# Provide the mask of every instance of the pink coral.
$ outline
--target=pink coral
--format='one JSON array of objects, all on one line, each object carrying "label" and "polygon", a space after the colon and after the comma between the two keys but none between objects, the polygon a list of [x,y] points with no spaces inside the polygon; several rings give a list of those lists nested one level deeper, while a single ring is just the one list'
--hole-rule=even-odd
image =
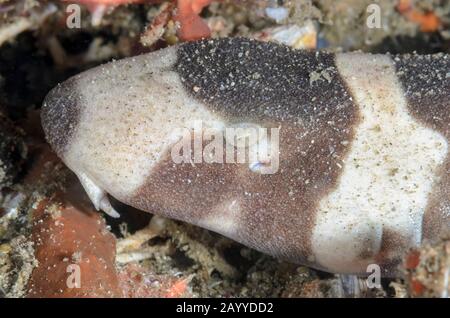
[{"label": "pink coral", "polygon": [[211,3],[211,0],[177,0],[177,8],[178,10],[175,16],[175,20],[179,22],[180,26],[178,31],[178,35],[181,40],[188,41],[197,40],[202,38],[206,38],[210,36],[211,32],[208,26],[199,15],[204,7]]},{"label": "pink coral", "polygon": [[[199,15],[204,7],[210,4],[213,0],[177,0],[177,9],[175,15],[173,16],[174,20],[178,22],[179,26],[178,33],[179,38],[183,41],[190,41],[210,37],[211,32],[208,26]],[[72,2],[77,2],[86,6],[91,12],[93,16],[93,20],[98,24],[101,17],[107,8],[126,4],[139,3],[157,3],[164,2],[161,0],[70,0]],[[61,0],[67,2],[69,0]]]}]

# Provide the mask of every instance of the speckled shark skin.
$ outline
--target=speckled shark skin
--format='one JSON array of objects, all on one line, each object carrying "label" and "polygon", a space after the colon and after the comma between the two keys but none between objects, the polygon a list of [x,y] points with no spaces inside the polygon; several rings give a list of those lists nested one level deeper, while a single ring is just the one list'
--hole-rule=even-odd
[{"label": "speckled shark skin", "polygon": [[[107,194],[139,209],[192,223],[220,233],[251,247],[283,259],[331,272],[364,274],[369,263],[379,264],[385,276],[398,275],[397,267],[407,249],[448,234],[450,227],[450,56],[441,54],[432,56],[401,56],[295,51],[287,47],[245,39],[236,38],[189,43],[103,65],[73,77],[50,92],[42,107],[42,122],[49,143],[70,169],[76,173],[96,207],[113,215],[117,214],[108,202]],[[279,170],[272,174],[262,174],[249,168],[249,164],[213,163],[174,163],[169,150],[182,137],[176,130],[181,127],[191,128],[194,120],[217,123],[214,129],[220,130],[227,126],[251,123],[259,127],[279,127]]]}]

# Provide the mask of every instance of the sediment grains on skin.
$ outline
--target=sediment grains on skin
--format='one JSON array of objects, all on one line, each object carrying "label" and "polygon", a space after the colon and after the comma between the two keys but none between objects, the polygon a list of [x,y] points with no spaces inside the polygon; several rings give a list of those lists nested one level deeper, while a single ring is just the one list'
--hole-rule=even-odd
[{"label": "sediment grains on skin", "polygon": [[[425,125],[441,133],[447,140],[450,145],[450,56],[445,54],[427,55],[414,55],[395,56],[394,61],[399,79],[404,89],[409,109],[412,115]],[[448,237],[450,234],[450,155],[448,155],[440,170],[441,178],[434,184],[433,191],[431,198],[426,209],[423,221],[423,235],[425,240],[435,241],[439,238]]]},{"label": "sediment grains on skin", "polygon": [[175,68],[188,92],[218,112],[237,120],[242,121],[247,119],[262,120],[298,121],[298,120],[314,122],[331,115],[335,112],[352,105],[350,96],[339,78],[338,72],[334,64],[334,54],[322,52],[297,51],[285,46],[240,38],[208,40],[180,45],[178,49],[178,61]]}]

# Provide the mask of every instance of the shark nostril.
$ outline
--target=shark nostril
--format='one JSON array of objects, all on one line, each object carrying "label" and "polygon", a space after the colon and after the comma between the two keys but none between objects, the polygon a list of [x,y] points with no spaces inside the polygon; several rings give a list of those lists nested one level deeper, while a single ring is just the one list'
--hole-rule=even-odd
[{"label": "shark nostril", "polygon": [[78,124],[80,113],[80,96],[77,92],[75,78],[72,78],[50,91],[44,100],[41,110],[41,120],[47,141],[60,156],[64,153],[74,133]]}]

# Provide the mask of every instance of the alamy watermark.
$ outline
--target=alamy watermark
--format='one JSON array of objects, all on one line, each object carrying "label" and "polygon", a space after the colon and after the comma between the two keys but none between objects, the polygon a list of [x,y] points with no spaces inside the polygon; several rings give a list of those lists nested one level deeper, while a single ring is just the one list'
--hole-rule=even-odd
[{"label": "alamy watermark", "polygon": [[173,161],[178,164],[182,163],[201,164],[199,163],[240,164],[248,163],[250,170],[263,174],[273,174],[277,172],[279,167],[279,134],[280,128],[268,128],[262,127],[252,124],[241,124],[229,127],[224,127],[219,123],[205,123],[201,121],[195,121],[191,128],[181,128],[176,134],[183,137],[173,145],[171,149],[171,157]]},{"label": "alamy watermark", "polygon": [[378,29],[382,28],[381,13],[381,8],[378,4],[372,3],[372,4],[368,5],[366,9],[366,11],[368,15],[366,19],[366,26],[370,29]]},{"label": "alamy watermark", "polygon": [[77,264],[69,264],[66,269],[66,272],[69,273],[69,274],[66,280],[66,285],[69,289],[78,288],[76,289],[81,288],[81,269],[79,265]]},{"label": "alamy watermark", "polygon": [[67,17],[66,18],[66,24],[67,28],[72,29],[77,29],[81,28],[81,7],[77,4],[68,4],[66,8]]},{"label": "alamy watermark", "polygon": [[366,269],[366,273],[369,274],[366,280],[366,282],[367,288],[372,289],[381,289],[381,269],[379,265],[377,264],[369,264]]}]

